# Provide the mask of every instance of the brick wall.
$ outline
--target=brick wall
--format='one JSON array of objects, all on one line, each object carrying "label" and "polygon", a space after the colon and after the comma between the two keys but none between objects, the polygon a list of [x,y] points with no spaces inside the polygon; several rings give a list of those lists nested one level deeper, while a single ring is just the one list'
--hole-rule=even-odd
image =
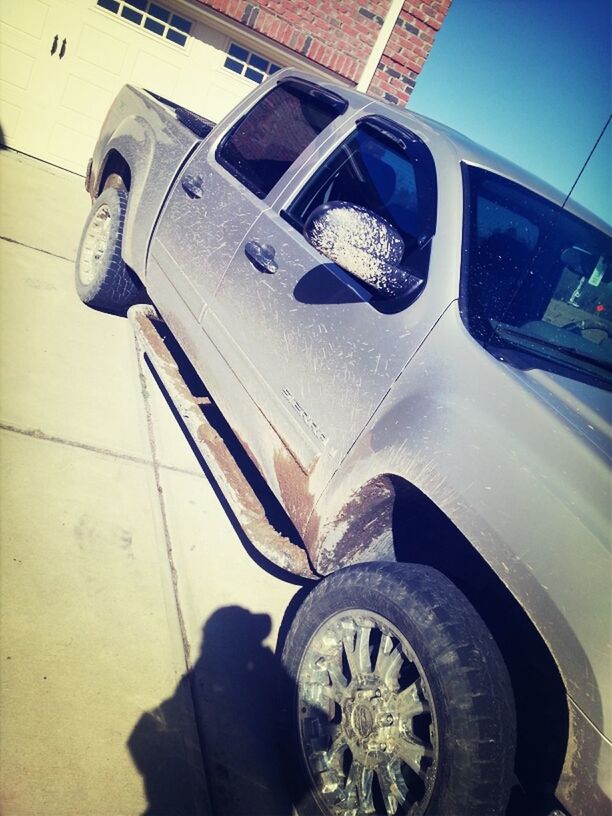
[{"label": "brick wall", "polygon": [[429,3],[407,0],[404,5],[373,79],[368,92],[373,95],[381,97],[390,102],[404,105],[407,101],[433,44],[436,33],[440,28],[451,4],[451,0],[435,0]]},{"label": "brick wall", "polygon": [[[360,78],[392,0],[196,0],[201,4],[209,7],[356,83]],[[402,11],[373,79],[368,92],[397,104],[404,104],[407,100],[452,0],[432,0],[428,3],[417,0],[405,0]]]}]

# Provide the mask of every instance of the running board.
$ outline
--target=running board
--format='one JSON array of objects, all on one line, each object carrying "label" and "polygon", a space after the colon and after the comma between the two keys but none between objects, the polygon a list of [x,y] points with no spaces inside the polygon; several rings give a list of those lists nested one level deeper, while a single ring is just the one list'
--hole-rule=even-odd
[{"label": "running board", "polygon": [[129,308],[128,317],[134,330],[138,352],[146,356],[183,421],[188,431],[251,543],[267,560],[282,569],[304,578],[313,579],[318,577],[311,568],[306,551],[276,530],[269,522],[261,502],[219,433],[210,424],[203,412],[206,401],[195,397],[191,392],[181,374],[177,364],[155,325],[165,326],[164,321],[151,305],[136,305]]}]

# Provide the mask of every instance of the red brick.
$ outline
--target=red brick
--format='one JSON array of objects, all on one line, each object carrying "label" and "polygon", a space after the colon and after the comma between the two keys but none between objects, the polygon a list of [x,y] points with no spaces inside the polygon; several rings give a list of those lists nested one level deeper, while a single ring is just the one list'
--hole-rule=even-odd
[{"label": "red brick", "polygon": [[310,47],[307,53],[307,57],[317,62],[319,61],[319,55],[322,51],[321,47],[318,42],[313,42]]},{"label": "red brick", "polygon": [[266,33],[268,37],[275,40],[279,39],[280,30],[281,26],[281,22],[280,18],[271,12],[267,16],[266,29]]},{"label": "red brick", "polygon": [[342,75],[343,75],[346,63],[347,63],[347,59],[346,54],[338,53],[334,61],[330,67],[333,70]]}]

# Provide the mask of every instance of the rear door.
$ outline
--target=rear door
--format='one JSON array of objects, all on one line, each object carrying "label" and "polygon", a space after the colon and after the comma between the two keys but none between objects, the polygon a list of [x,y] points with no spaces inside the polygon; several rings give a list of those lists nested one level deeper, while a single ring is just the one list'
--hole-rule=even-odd
[{"label": "rear door", "polygon": [[151,246],[151,256],[196,319],[201,321],[225,270],[250,227],[268,207],[278,183],[306,149],[346,107],[346,103],[334,94],[320,89],[311,83],[281,75],[273,86],[263,86],[259,96],[251,97],[234,115],[234,121],[221,139],[215,139],[215,130],[185,167],[177,181],[162,215]]}]

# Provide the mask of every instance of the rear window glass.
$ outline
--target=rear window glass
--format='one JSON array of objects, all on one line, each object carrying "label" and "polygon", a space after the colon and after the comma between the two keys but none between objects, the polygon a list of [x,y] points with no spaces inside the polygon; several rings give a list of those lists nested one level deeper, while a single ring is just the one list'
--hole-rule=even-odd
[{"label": "rear window glass", "polygon": [[294,92],[291,88],[281,85],[269,92],[234,128],[222,143],[217,152],[217,161],[260,198],[264,198],[303,151],[338,114],[314,100]]}]

